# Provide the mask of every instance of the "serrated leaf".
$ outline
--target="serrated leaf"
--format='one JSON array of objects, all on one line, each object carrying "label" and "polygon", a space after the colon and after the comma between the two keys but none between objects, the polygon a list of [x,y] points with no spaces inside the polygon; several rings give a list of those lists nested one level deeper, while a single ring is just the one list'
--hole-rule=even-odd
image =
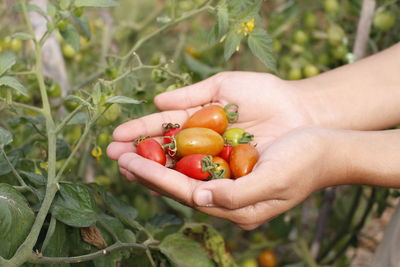
[{"label": "serrated leaf", "polygon": [[117,2],[113,0],[75,0],[74,5],[77,7],[113,7],[119,5],[118,2]]},{"label": "serrated leaf", "polygon": [[131,206],[120,200],[114,197],[111,193],[107,192],[104,192],[103,196],[103,201],[104,203],[111,212],[119,219],[124,223],[127,225],[132,225],[132,222],[134,222],[137,216],[137,210]]},{"label": "serrated leaf", "polygon": [[71,151],[69,144],[62,139],[57,139],[57,143],[56,158],[57,161],[65,159],[70,155]]},{"label": "serrated leaf", "polygon": [[224,5],[217,7],[217,16],[218,34],[218,39],[222,37],[227,31],[229,26],[229,15],[227,7]]},{"label": "serrated leaf", "polygon": [[262,29],[256,29],[248,36],[248,44],[250,49],[255,56],[270,70],[274,72],[277,72],[276,65],[276,59],[274,55],[274,52],[272,44],[272,40],[266,31]]},{"label": "serrated leaf", "polygon": [[5,148],[3,147],[9,144],[13,141],[13,137],[11,133],[7,130],[4,128],[0,126],[0,149],[1,149]]},{"label": "serrated leaf", "polygon": [[96,206],[92,196],[86,186],[80,184],[64,183],[60,183],[60,190],[55,200],[52,205],[51,212],[56,219],[70,226],[77,227],[86,227],[94,225],[96,221]]},{"label": "serrated leaf", "polygon": [[180,233],[176,233],[166,237],[160,244],[160,248],[161,252],[165,255],[175,264],[180,267],[214,267],[216,266],[213,262],[208,256],[207,252],[202,248],[200,244]]},{"label": "serrated leaf", "polygon": [[227,36],[224,42],[224,58],[227,62],[236,50],[237,51],[243,37],[243,35],[241,34],[239,34],[234,31],[230,31]]},{"label": "serrated leaf", "polygon": [[16,58],[14,54],[10,52],[5,52],[7,53],[0,54],[0,76],[2,75],[13,66],[16,62]]},{"label": "serrated leaf", "polygon": [[15,33],[11,36],[14,38],[22,40],[32,40],[33,38],[33,36],[31,34],[22,32],[19,32]]},{"label": "serrated leaf", "polygon": [[10,76],[4,76],[0,77],[0,86],[6,86],[11,88],[26,96],[28,95],[27,89],[15,78]]},{"label": "serrated leaf", "polygon": [[29,208],[28,202],[21,193],[16,190],[10,185],[2,183],[0,185],[0,239],[2,243],[0,247],[0,256],[6,259],[12,257],[17,249],[25,239],[30,230],[35,218],[33,211]]},{"label": "serrated leaf", "polygon": [[46,179],[43,175],[30,172],[22,171],[22,170],[18,172],[21,174],[29,180],[32,184],[41,186],[46,185]]},{"label": "serrated leaf", "polygon": [[69,23],[67,30],[61,32],[61,34],[67,43],[71,45],[74,49],[74,50],[79,51],[80,49],[80,36],[78,32],[74,26],[70,24]]},{"label": "serrated leaf", "polygon": [[[125,242],[136,242],[136,238],[134,233],[129,230],[125,229],[124,226],[119,219],[110,216],[103,213],[102,213],[98,215],[98,221],[101,222],[109,227],[118,238],[120,241]],[[107,236],[110,234],[108,232],[107,235],[104,235],[107,242],[110,243],[112,242],[112,238]],[[97,223],[98,227],[102,230],[104,228],[101,223]],[[104,229],[106,233],[108,231]]]},{"label": "serrated leaf", "polygon": [[138,100],[124,96],[113,96],[108,98],[107,97],[106,103],[111,104],[115,103],[120,104],[141,104],[145,102],[142,100]]},{"label": "serrated leaf", "polygon": [[[69,236],[67,236],[66,225],[59,221],[57,221],[56,224],[54,232],[45,250],[42,252],[44,256],[49,257],[67,257],[69,254]],[[71,265],[67,263],[61,263],[59,264],[53,264],[50,266],[55,267],[68,267]]]}]

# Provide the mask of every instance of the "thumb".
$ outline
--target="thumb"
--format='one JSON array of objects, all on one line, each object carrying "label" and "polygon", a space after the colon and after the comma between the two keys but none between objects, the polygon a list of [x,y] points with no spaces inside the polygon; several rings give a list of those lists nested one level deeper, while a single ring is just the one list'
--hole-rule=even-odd
[{"label": "thumb", "polygon": [[217,77],[221,75],[215,75],[203,81],[172,91],[160,94],[155,97],[154,102],[160,110],[171,110],[186,109],[199,106],[205,104],[209,103],[213,101],[216,95],[219,85]]}]

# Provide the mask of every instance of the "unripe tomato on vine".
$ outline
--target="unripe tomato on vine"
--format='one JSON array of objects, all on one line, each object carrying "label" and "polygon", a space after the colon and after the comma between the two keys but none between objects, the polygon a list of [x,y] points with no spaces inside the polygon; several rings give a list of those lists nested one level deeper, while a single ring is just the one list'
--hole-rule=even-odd
[{"label": "unripe tomato on vine", "polygon": [[396,17],[395,14],[389,11],[382,11],[375,14],[373,20],[373,25],[377,30],[386,31],[392,28],[394,25],[396,21]]},{"label": "unripe tomato on vine", "polygon": [[15,52],[19,52],[21,50],[23,45],[22,40],[15,38],[13,38],[10,43],[10,49]]}]

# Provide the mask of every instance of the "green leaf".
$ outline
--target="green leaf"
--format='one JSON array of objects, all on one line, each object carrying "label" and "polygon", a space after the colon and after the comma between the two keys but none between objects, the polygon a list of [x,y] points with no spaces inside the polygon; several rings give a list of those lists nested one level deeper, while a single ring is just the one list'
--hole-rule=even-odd
[{"label": "green leaf", "polygon": [[217,7],[217,16],[218,34],[218,39],[222,37],[227,31],[229,26],[229,14],[226,5],[222,5]]},{"label": "green leaf", "polygon": [[84,124],[89,118],[87,112],[79,112],[66,124],[69,125]]},{"label": "green leaf", "polygon": [[59,0],[59,4],[60,8],[64,10],[68,9],[71,3],[71,0]]},{"label": "green leaf", "polygon": [[274,72],[278,71],[277,70],[276,65],[276,59],[274,55],[274,52],[272,44],[272,40],[266,31],[262,29],[256,29],[248,36],[248,44],[250,49],[255,56],[270,70]]},{"label": "green leaf", "polygon": [[43,175],[30,172],[22,171],[22,170],[18,172],[21,174],[29,180],[32,184],[40,186],[46,185],[46,179]]},{"label": "green leaf", "polygon": [[16,33],[15,33],[11,36],[14,38],[22,40],[32,40],[34,38],[31,34],[22,32],[18,32]]},{"label": "green leaf", "polygon": [[0,256],[7,259],[13,256],[17,249],[25,239],[29,232],[34,221],[35,217],[33,212],[30,208],[27,201],[22,194],[21,194],[10,185],[2,183],[0,185],[0,238],[1,242],[0,249]]},{"label": "green leaf", "polygon": [[[53,234],[46,248],[43,252],[43,255],[47,257],[65,257],[69,256],[69,241],[67,237],[66,226],[66,225],[59,221],[58,222],[57,220],[55,229]],[[68,267],[71,265],[66,263],[64,264],[53,264],[50,266],[59,267]]]},{"label": "green leaf", "polygon": [[204,79],[218,72],[222,71],[222,69],[220,68],[212,67],[195,58],[190,55],[185,53],[184,56],[184,60],[190,70],[200,75],[202,79]]},{"label": "green leaf", "polygon": [[229,32],[225,40],[224,47],[224,57],[227,62],[233,54],[233,53],[239,49],[240,44],[243,37],[243,35],[237,33],[233,30]]},{"label": "green leaf", "polygon": [[47,5],[47,12],[52,18],[56,18],[55,17],[57,13],[57,9],[55,5],[49,2]]},{"label": "green leaf", "polygon": [[[100,221],[108,226],[118,238],[120,241],[125,242],[136,242],[136,238],[134,233],[129,230],[125,229],[123,224],[116,218],[110,216],[103,213],[102,213],[98,215],[98,221]],[[105,239],[108,244],[112,244],[113,241],[110,235],[107,231],[102,225],[102,224],[98,223],[97,225],[99,229],[103,230],[107,234],[103,234],[103,235]]]},{"label": "green leaf", "polygon": [[91,104],[85,100],[78,96],[74,95],[68,95],[68,96],[64,98],[64,100],[65,102],[70,101],[76,102],[82,105],[89,107],[91,107]]},{"label": "green leaf", "polygon": [[26,96],[28,96],[28,94],[27,90],[16,78],[9,76],[2,76],[4,77],[0,77],[0,86],[6,86],[14,89],[20,93]]},{"label": "green leaf", "polygon": [[56,159],[57,161],[65,159],[70,155],[71,151],[69,144],[62,139],[57,139],[57,144]]},{"label": "green leaf", "polygon": [[78,32],[74,26],[70,24],[69,23],[67,30],[61,32],[61,34],[67,43],[71,45],[74,49],[74,50],[79,51],[80,49],[80,36]]},{"label": "green leaf", "polygon": [[89,20],[87,16],[83,16],[79,17],[73,16],[73,19],[76,24],[78,27],[80,31],[86,38],[90,40],[91,38],[90,28],[89,24]]},{"label": "green leaf", "polygon": [[4,128],[0,126],[0,149],[1,149],[5,148],[3,147],[13,142],[13,137],[11,133],[7,130]]},{"label": "green leaf", "polygon": [[119,5],[118,2],[117,2],[113,0],[75,0],[74,5],[77,7],[113,7]]},{"label": "green leaf", "polygon": [[[38,6],[37,5],[28,3],[27,5],[26,3],[27,10],[30,12],[35,12],[39,14],[45,18],[47,21],[48,19],[47,14]],[[20,4],[17,4],[13,6],[13,8],[14,10],[20,12],[22,11],[22,8]]]},{"label": "green leaf", "polygon": [[[11,172],[11,169],[5,159],[2,153],[0,155],[0,176],[7,174]],[[9,160],[14,167],[17,163],[20,155],[19,151],[13,151],[7,155]]]},{"label": "green leaf", "polygon": [[167,205],[187,218],[191,218],[193,214],[193,209],[190,208],[170,198],[166,197],[162,197],[162,199]]},{"label": "green leaf", "polygon": [[111,193],[107,192],[104,192],[103,197],[102,195],[104,203],[111,212],[124,223],[127,225],[132,225],[132,222],[134,222],[137,216],[137,210],[131,206],[120,200],[114,197]]},{"label": "green leaf", "polygon": [[160,249],[162,253],[168,257],[173,263],[180,267],[214,267],[216,266],[213,262],[208,256],[205,250],[201,246],[200,244],[180,233],[176,233],[166,237],[160,245]]},{"label": "green leaf", "polygon": [[114,103],[123,104],[141,104],[145,102],[146,101],[141,100],[137,100],[129,97],[123,96],[113,96],[108,98],[107,97],[106,103],[110,104]]},{"label": "green leaf", "polygon": [[5,52],[7,53],[0,54],[0,76],[2,75],[13,66],[16,62],[16,58],[14,54],[10,52]]},{"label": "green leaf", "polygon": [[60,190],[53,204],[51,209],[51,213],[55,216],[56,219],[70,226],[77,227],[86,227],[94,225],[96,221],[96,206],[94,201],[89,191],[86,186],[80,184],[64,183],[60,183]]}]

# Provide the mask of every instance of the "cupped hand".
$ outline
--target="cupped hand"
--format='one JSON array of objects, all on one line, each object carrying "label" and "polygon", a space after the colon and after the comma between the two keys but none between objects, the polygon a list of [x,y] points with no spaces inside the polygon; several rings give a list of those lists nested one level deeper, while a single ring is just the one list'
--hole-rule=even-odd
[{"label": "cupped hand", "polygon": [[[250,229],[288,209],[302,200],[316,188],[298,178],[303,176],[286,174],[310,164],[300,165],[300,161],[293,156],[310,155],[302,159],[315,163],[313,157],[319,153],[309,153],[312,149],[303,144],[312,135],[302,133],[305,129],[299,133],[282,137],[290,131],[314,123],[297,97],[296,89],[287,82],[271,75],[241,72],[228,72],[219,74],[196,84],[157,96],[154,101],[158,108],[164,111],[124,123],[115,130],[113,136],[116,142],[110,144],[107,151],[110,158],[117,160],[120,166],[121,173],[131,180],[136,180],[153,190],[212,215],[229,219],[245,229]],[[251,174],[236,180],[223,179],[205,182],[198,181],[143,158],[134,153],[133,140],[140,136],[162,136],[162,123],[182,123],[194,112],[210,102],[222,105],[233,103],[239,105],[239,121],[230,127],[240,127],[254,135],[257,148],[261,154],[260,160]],[[294,185],[298,184],[302,185],[301,189]]]}]

